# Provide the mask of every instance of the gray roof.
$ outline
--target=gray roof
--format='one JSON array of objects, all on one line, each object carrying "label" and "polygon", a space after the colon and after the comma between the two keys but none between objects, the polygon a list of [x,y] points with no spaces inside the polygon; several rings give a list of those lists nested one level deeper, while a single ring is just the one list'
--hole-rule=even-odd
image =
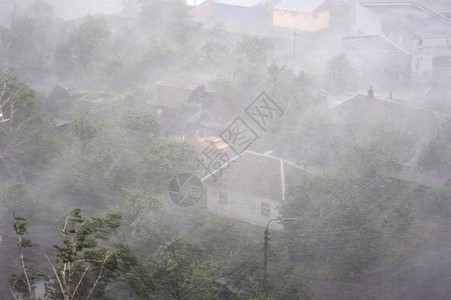
[{"label": "gray roof", "polygon": [[354,36],[350,37],[346,37],[342,38],[343,43],[347,50],[352,51],[357,51],[366,55],[373,55],[377,56],[381,55],[402,56],[409,56],[405,52],[396,47],[391,43],[384,38],[379,36]]},{"label": "gray roof", "polygon": [[220,168],[205,176],[202,180],[218,188],[243,193],[269,198],[276,200],[285,200],[284,196],[287,189],[290,186],[301,183],[306,176],[312,176],[312,173],[304,169],[285,160],[266,154],[258,153],[246,150],[226,163]]},{"label": "gray roof", "polygon": [[174,76],[170,76],[162,79],[155,83],[153,89],[152,94],[153,98],[150,104],[176,108],[180,107],[180,105],[187,104],[191,96],[195,90],[203,86],[204,81],[193,77],[186,74],[179,74]]},{"label": "gray roof", "polygon": [[215,3],[220,4],[235,6],[246,7],[253,7],[260,4],[261,3],[265,1],[261,0],[215,0]]},{"label": "gray roof", "polygon": [[311,13],[313,12],[327,0],[282,0],[281,2],[274,7],[274,9],[295,12],[307,13]]},{"label": "gray roof", "polygon": [[391,3],[385,2],[383,3],[361,3],[361,5],[373,12],[384,20],[408,33],[418,37],[434,37],[451,36],[451,21],[442,16],[427,9],[415,3],[407,2]]}]

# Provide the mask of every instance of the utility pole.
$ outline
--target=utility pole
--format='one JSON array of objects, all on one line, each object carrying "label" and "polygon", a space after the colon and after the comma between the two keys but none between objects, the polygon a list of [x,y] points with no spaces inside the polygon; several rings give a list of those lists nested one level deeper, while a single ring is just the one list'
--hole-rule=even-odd
[{"label": "utility pole", "polygon": [[296,30],[297,24],[294,29],[293,42],[293,72],[295,75],[296,71],[295,69],[296,67],[295,50],[296,46]]},{"label": "utility pole", "polygon": [[265,293],[266,295],[268,292],[267,288],[268,288],[267,282],[268,284],[268,260],[269,242],[270,238],[269,237],[269,224],[273,221],[278,221],[283,222],[290,221],[294,221],[297,219],[295,218],[279,218],[277,219],[270,219],[267,224],[266,228],[264,232],[264,256],[263,277],[263,285]]}]

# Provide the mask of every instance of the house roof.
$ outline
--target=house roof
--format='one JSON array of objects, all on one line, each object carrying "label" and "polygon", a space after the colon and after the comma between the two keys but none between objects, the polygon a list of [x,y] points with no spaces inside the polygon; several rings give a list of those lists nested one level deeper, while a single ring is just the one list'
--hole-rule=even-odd
[{"label": "house roof", "polygon": [[295,12],[307,13],[311,13],[313,12],[321,6],[327,0],[282,0],[281,2],[274,7],[274,9]]},{"label": "house roof", "polygon": [[338,105],[333,108],[330,112],[330,116],[333,123],[338,124],[335,128],[344,128],[344,126],[352,124],[382,124],[386,126],[392,127],[399,132],[400,137],[405,137],[414,142],[412,150],[416,150],[420,149],[434,137],[443,118],[437,113],[431,110],[411,105],[395,102],[380,98],[370,98],[365,95],[360,94],[354,96]]},{"label": "house roof", "polygon": [[150,104],[158,106],[162,106],[171,107],[175,108],[188,103],[191,96],[194,90],[203,86],[204,81],[185,74],[173,76],[170,76],[162,79],[155,83],[153,88],[152,95],[152,99]]},{"label": "house roof", "polygon": [[194,123],[198,121],[198,117],[190,115],[180,110],[175,109],[171,109],[167,108],[169,109],[164,109],[160,111],[159,115],[160,119],[160,124],[163,132],[173,134],[180,135],[184,135],[189,125]]},{"label": "house roof", "polygon": [[215,3],[220,4],[233,6],[246,7],[253,7],[262,3],[263,2],[265,1],[261,0],[215,0]]},{"label": "house roof", "polygon": [[451,36],[451,22],[446,18],[423,7],[413,2],[372,2],[370,3],[361,3],[359,4],[368,9],[380,17],[385,21],[417,37],[430,37]]},{"label": "house roof", "polygon": [[226,190],[232,190],[236,192],[278,200],[284,200],[284,196],[286,191],[289,186],[300,183],[306,175],[312,175],[308,171],[285,160],[270,155],[258,153],[250,151],[246,151],[235,157],[218,169],[203,178],[202,181]]},{"label": "house roof", "polygon": [[350,37],[346,37],[342,38],[344,46],[350,51],[358,51],[358,53],[363,54],[367,56],[371,56],[373,55],[378,56],[382,55],[399,56],[409,56],[404,51],[399,48],[395,46],[384,38],[379,36],[354,36]]}]

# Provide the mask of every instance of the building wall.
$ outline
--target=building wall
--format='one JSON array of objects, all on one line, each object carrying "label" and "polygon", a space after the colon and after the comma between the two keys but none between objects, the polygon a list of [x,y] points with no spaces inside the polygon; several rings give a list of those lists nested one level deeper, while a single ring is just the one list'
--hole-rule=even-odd
[{"label": "building wall", "polygon": [[412,53],[412,51],[415,51],[418,46],[417,38],[408,34],[389,24],[385,22],[382,22],[382,27],[381,36],[382,36],[393,43],[399,48],[408,53]]},{"label": "building wall", "polygon": [[443,37],[429,37],[418,40],[415,50],[412,55],[411,67],[412,73],[412,79],[420,81],[428,81],[434,77],[437,81],[437,75],[434,75],[433,65],[433,61],[435,57],[451,56],[451,38]]},{"label": "building wall", "polygon": [[[419,82],[427,82],[431,80],[433,75],[433,58],[439,56],[446,56],[451,55],[451,32],[449,37],[420,37],[414,36],[382,20],[377,15],[358,3],[356,7],[355,32],[358,35],[379,35],[381,36],[403,51],[411,57],[409,69],[410,69],[409,79]],[[391,64],[399,65],[394,59]],[[405,63],[401,61],[399,64],[404,65]],[[404,66],[402,70],[407,70]]]},{"label": "building wall", "polygon": [[355,34],[359,36],[364,35],[380,35],[382,31],[382,25],[380,17],[375,14],[365,7],[357,3],[356,9],[355,24],[354,28]]},{"label": "building wall", "polygon": [[[267,222],[271,219],[277,218],[279,215],[277,207],[281,202],[269,199],[257,197],[254,195],[242,193],[238,193],[231,191],[224,191],[215,189],[212,185],[209,184],[207,194],[207,207],[209,212],[226,217],[240,220],[255,225],[262,226],[266,226]],[[269,205],[269,216],[262,215],[262,203]],[[277,224],[271,224],[272,228],[277,229],[281,229],[281,225]]]},{"label": "building wall", "polygon": [[361,79],[369,84],[387,84],[404,82],[405,83],[409,82],[411,75],[411,56],[409,55],[399,56],[382,53],[371,55],[352,51],[348,53],[348,57],[352,65],[356,66],[360,66],[359,71]]},{"label": "building wall", "polygon": [[211,17],[213,10],[213,5],[210,1],[206,1],[200,5],[195,7],[191,7],[189,14],[192,16],[194,20],[199,22],[207,20]]},{"label": "building wall", "polygon": [[279,27],[295,28],[304,31],[316,31],[328,27],[329,23],[330,12],[331,11],[327,10],[312,14],[307,14],[285,11],[274,9],[273,12],[273,25]]}]

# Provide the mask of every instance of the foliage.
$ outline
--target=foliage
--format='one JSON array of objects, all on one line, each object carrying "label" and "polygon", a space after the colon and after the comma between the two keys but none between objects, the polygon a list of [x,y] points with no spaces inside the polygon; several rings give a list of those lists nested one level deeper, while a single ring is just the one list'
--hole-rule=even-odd
[{"label": "foliage", "polygon": [[441,127],[436,135],[423,150],[420,157],[419,165],[423,168],[427,170],[431,170],[441,172],[451,172],[451,120],[447,120]]},{"label": "foliage", "polygon": [[269,51],[271,51],[273,46],[271,42],[268,38],[256,37],[258,36],[243,35],[237,43],[237,52],[241,55],[245,57],[249,62],[258,64],[262,64],[266,66],[267,59]]},{"label": "foliage", "polygon": [[[16,16],[12,19],[8,29],[3,29],[1,33],[1,39],[2,51],[6,60],[2,65],[8,65],[15,68],[22,78],[35,79],[45,75],[47,59],[46,55],[53,50],[49,42],[52,32],[49,28],[44,26],[40,23],[40,19],[36,19],[29,16]],[[51,18],[47,20],[51,23]]]},{"label": "foliage", "polygon": [[159,121],[158,117],[155,113],[149,112],[136,112],[129,110],[124,113],[123,121],[124,123],[124,127],[130,130],[138,135],[139,139],[143,140],[147,144],[151,144],[155,140],[161,135],[161,131],[159,125]]},{"label": "foliage", "polygon": [[171,142],[163,145],[151,147],[144,156],[141,163],[139,174],[139,179],[141,187],[146,191],[151,191],[157,194],[163,192],[173,177],[179,174],[188,172],[193,173],[197,173],[197,163],[195,162],[196,152],[193,146],[185,142]]},{"label": "foliage", "polygon": [[[49,274],[39,276],[45,279],[46,285],[46,297],[53,299],[62,299],[66,300],[85,299],[92,297],[96,299],[109,299],[105,289],[109,283],[119,280],[131,282],[140,295],[148,295],[142,286],[145,285],[148,291],[153,288],[153,283],[150,278],[140,266],[137,259],[126,246],[119,243],[109,243],[111,235],[120,225],[120,214],[110,214],[103,218],[96,218],[86,219],[82,217],[80,209],[74,209],[71,214],[66,217],[65,222],[61,229],[63,239],[62,243],[54,246],[56,252],[54,256],[50,258],[45,252],[44,255],[53,271]],[[37,278],[32,276],[31,269],[25,263],[23,249],[32,246],[31,241],[22,237],[27,231],[26,219],[14,216],[13,224],[19,241],[19,254],[24,272],[22,276],[12,278],[11,291],[16,299],[23,292],[15,286],[17,281],[23,277],[28,287],[28,299],[35,299],[32,291],[34,282]]]},{"label": "foliage", "polygon": [[425,208],[427,212],[442,217],[446,218],[451,216],[451,188],[447,187],[443,187],[441,188],[432,188],[427,191],[424,197]]},{"label": "foliage", "polygon": [[289,242],[292,260],[312,260],[322,264],[327,263],[331,269],[340,274],[347,276],[362,272],[377,263],[383,255],[385,249],[390,246],[386,244],[386,234],[395,234],[397,229],[399,234],[414,222],[416,213],[416,204],[412,186],[389,177],[399,164],[395,154],[384,141],[375,136],[371,140],[362,139],[346,144],[343,164],[336,172],[309,179],[290,189],[286,195],[286,200],[281,208],[282,216],[293,217],[293,212],[298,220],[293,224],[287,224],[286,236]]},{"label": "foliage", "polygon": [[75,74],[81,74],[86,80],[88,75],[86,69],[90,63],[101,58],[105,53],[111,32],[108,25],[105,20],[100,17],[86,16],[80,24],[71,30],[66,40],[59,42],[56,49],[55,58],[59,72],[63,76],[69,76]]},{"label": "foliage", "polygon": [[333,57],[328,61],[326,69],[326,85],[328,89],[331,93],[338,94],[348,91],[351,91],[355,89],[357,85],[357,72],[352,66],[347,58],[345,54],[338,54]]},{"label": "foliage", "polygon": [[175,239],[161,246],[154,269],[154,279],[157,285],[157,290],[161,298],[168,299],[218,299],[216,287],[214,281],[219,272],[218,267],[218,262],[214,259],[205,259],[206,253],[195,244],[184,242],[178,239]]},{"label": "foliage", "polygon": [[22,82],[16,77],[11,69],[5,69],[2,78],[0,78],[0,158],[10,177],[15,178],[20,175],[22,180],[24,180],[22,173],[23,166],[31,162],[35,162],[44,157],[52,153],[55,139],[55,133],[53,125],[43,110],[37,93],[26,84]]}]

